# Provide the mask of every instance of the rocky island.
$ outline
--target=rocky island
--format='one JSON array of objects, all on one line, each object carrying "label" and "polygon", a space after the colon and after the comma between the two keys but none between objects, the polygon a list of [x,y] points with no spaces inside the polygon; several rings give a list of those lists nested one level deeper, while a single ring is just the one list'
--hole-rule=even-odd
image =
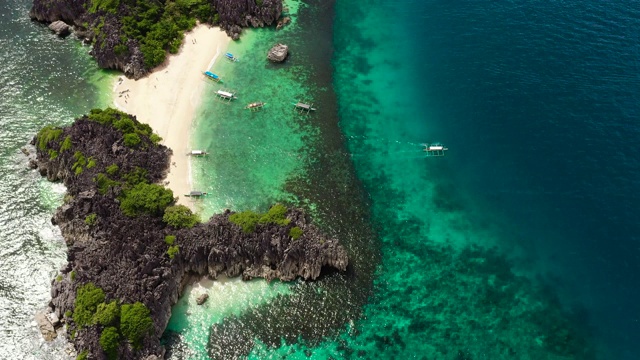
[{"label": "rocky island", "polygon": [[238,39],[243,27],[262,27],[266,25],[276,25],[280,28],[290,21],[287,17],[280,20],[283,11],[282,0],[258,0],[254,1],[222,0],[156,1],[150,0],[34,0],[29,15],[34,20],[46,23],[57,23],[53,30],[60,34],[66,34],[65,24],[72,25],[75,35],[94,45],[90,54],[95,57],[100,67],[122,70],[126,76],[137,79],[143,77],[153,68],[163,63],[167,52],[174,54],[178,52],[184,36],[184,32],[193,28],[197,22],[219,26],[234,40]]},{"label": "rocky island", "polygon": [[51,181],[63,181],[67,188],[64,203],[56,212],[52,220],[59,227],[68,246],[67,263],[53,281],[49,309],[50,315],[65,324],[68,337],[77,350],[79,359],[159,359],[164,357],[164,349],[159,340],[171,316],[171,306],[176,303],[185,285],[193,277],[241,276],[245,279],[258,277],[288,281],[297,278],[316,279],[325,267],[345,271],[349,262],[345,250],[336,240],[325,237],[309,220],[303,211],[275,204],[265,213],[225,211],[204,223],[185,206],[176,205],[173,192],[158,184],[168,172],[171,150],[160,144],[160,139],[149,126],[138,122],[135,117],[113,109],[95,109],[66,128],[45,127],[34,137],[35,155],[29,163]]}]

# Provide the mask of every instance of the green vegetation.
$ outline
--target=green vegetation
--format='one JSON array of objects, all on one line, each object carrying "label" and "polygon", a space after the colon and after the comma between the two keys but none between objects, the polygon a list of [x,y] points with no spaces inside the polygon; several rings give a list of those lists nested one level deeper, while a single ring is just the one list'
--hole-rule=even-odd
[{"label": "green vegetation", "polygon": [[104,302],[105,294],[103,290],[97,287],[92,283],[87,283],[78,289],[74,305],[73,320],[80,328],[92,324],[93,317],[97,309],[98,304]]},{"label": "green vegetation", "polygon": [[176,239],[176,236],[172,235],[169,235],[165,236],[165,243],[168,245],[173,245]]},{"label": "green vegetation", "polygon": [[117,329],[114,327],[108,327],[103,330],[99,340],[100,345],[109,360],[117,359],[117,351],[119,344],[120,336]]},{"label": "green vegetation", "polygon": [[87,360],[88,358],[88,352],[87,350],[83,350],[76,358],[76,360]]},{"label": "green vegetation", "polygon": [[61,282],[63,280],[63,276],[61,275],[57,275],[56,277],[56,281],[59,282]]},{"label": "green vegetation", "polygon": [[98,304],[96,311],[93,317],[93,323],[98,324],[103,326],[107,326],[115,324],[120,316],[120,308],[115,300],[108,303],[102,303]]},{"label": "green vegetation", "polygon": [[71,149],[72,145],[71,137],[70,136],[66,136],[62,143],[60,147],[60,152],[62,152],[67,151]]},{"label": "green vegetation", "polygon": [[63,199],[63,202],[66,204],[70,203],[73,199],[73,196],[67,193],[67,195],[66,193]]},{"label": "green vegetation", "polygon": [[136,134],[134,133],[124,134],[124,144],[129,147],[134,147],[139,144],[141,140],[139,136]]},{"label": "green vegetation", "polygon": [[137,216],[142,214],[159,215],[163,213],[166,207],[170,205],[173,201],[173,192],[159,185],[153,184],[139,183],[134,187],[125,191],[123,195],[120,199],[120,207],[123,213],[128,216]]},{"label": "green vegetation", "polygon": [[192,213],[192,211],[187,207],[183,205],[178,205],[174,206],[166,207],[163,218],[163,221],[169,225],[175,228],[190,228],[199,223],[199,219],[198,215]]},{"label": "green vegetation", "polygon": [[259,214],[252,211],[245,211],[233,214],[228,218],[231,222],[241,227],[245,233],[250,233],[254,231],[257,224],[274,224],[282,226],[287,226],[291,221],[285,217],[287,209],[283,204],[276,204],[271,207],[267,213]]},{"label": "green vegetation", "polygon": [[87,160],[83,154],[79,151],[74,152],[74,158],[76,159],[75,163],[72,166],[72,170],[74,170],[76,175],[80,175],[83,172],[84,168],[87,164]]},{"label": "green vegetation", "polygon": [[97,214],[93,213],[91,213],[86,216],[84,221],[86,225],[91,226],[95,224],[97,220]]},{"label": "green vegetation", "polygon": [[57,158],[59,154],[58,152],[52,149],[49,149],[48,152],[50,160],[53,160]]},{"label": "green vegetation", "polygon": [[259,219],[260,224],[270,224],[268,223],[276,224],[282,226],[288,225],[291,221],[285,217],[287,209],[284,205],[280,204],[276,204],[271,207],[267,213],[261,216],[260,221]]},{"label": "green vegetation", "polygon": [[74,281],[76,277],[76,275],[77,275],[75,271],[71,271],[70,273],[70,277],[71,281]]},{"label": "green vegetation", "polygon": [[50,142],[58,139],[63,132],[63,130],[59,128],[51,126],[46,126],[40,130],[37,136],[38,140],[38,148],[41,150],[45,150],[48,146]]},{"label": "green vegetation", "polygon": [[250,233],[254,231],[256,225],[259,221],[261,216],[253,211],[244,211],[230,215],[229,220],[233,223],[241,227],[245,233]]},{"label": "green vegetation", "polygon": [[137,167],[134,170],[129,173],[124,175],[124,179],[127,184],[129,187],[133,187],[141,183],[149,183],[148,179],[147,170],[143,168]]},{"label": "green vegetation", "polygon": [[96,166],[97,165],[96,161],[93,157],[89,157],[86,167],[88,169],[90,169]]},{"label": "green vegetation", "polygon": [[106,167],[106,173],[113,176],[114,175],[118,172],[119,168],[117,164],[113,164]]},{"label": "green vegetation", "polygon": [[119,0],[89,0],[89,7],[88,9],[89,13],[95,13],[99,10],[105,11],[114,14],[116,14],[119,4]]},{"label": "green vegetation", "polygon": [[66,310],[68,311],[65,311],[64,316],[66,318],[70,318],[72,316],[72,312],[70,310]]},{"label": "green vegetation", "polygon": [[303,233],[302,229],[296,226],[290,229],[289,234],[293,240],[296,240],[301,237]]},{"label": "green vegetation", "polygon": [[162,138],[158,135],[154,133],[150,135],[150,140],[151,140],[153,144],[157,144],[162,141]]},{"label": "green vegetation", "polygon": [[168,248],[167,253],[169,255],[170,259],[173,259],[179,252],[179,246],[177,245],[173,245]]},{"label": "green vegetation", "polygon": [[103,195],[106,194],[110,187],[116,186],[120,184],[119,182],[112,180],[105,175],[106,174],[98,173],[94,178],[93,180],[96,184],[99,193]]},{"label": "green vegetation", "polygon": [[138,348],[142,339],[143,339],[145,335],[151,332],[153,323],[151,318],[149,309],[143,304],[137,301],[135,304],[126,304],[121,307],[121,321],[120,328],[122,335],[130,341],[134,348]]}]

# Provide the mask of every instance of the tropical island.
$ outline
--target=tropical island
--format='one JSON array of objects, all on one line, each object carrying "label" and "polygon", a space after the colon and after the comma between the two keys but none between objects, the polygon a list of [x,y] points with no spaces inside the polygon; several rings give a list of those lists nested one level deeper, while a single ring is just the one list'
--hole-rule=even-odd
[{"label": "tropical island", "polygon": [[[141,0],[34,0],[29,14],[32,19],[46,23],[63,22],[62,27],[73,27],[76,36],[93,45],[91,53],[100,67],[122,70],[126,76],[137,79],[143,77],[152,69],[165,61],[167,53],[176,54],[179,50],[184,38],[184,33],[195,27],[198,22],[218,26],[225,31],[233,40],[238,39],[243,27],[261,27],[276,23],[283,13],[282,0],[265,0],[245,1],[223,0],[173,0],[163,1]],[[279,28],[288,21],[285,17],[278,24]]]},{"label": "tropical island", "polygon": [[224,211],[203,223],[189,208],[177,204],[172,191],[158,184],[167,175],[172,151],[159,143],[162,139],[154,133],[149,125],[140,123],[134,116],[110,108],[93,110],[66,128],[44,127],[33,139],[30,165],[51,181],[62,181],[68,189],[63,204],[51,219],[60,229],[68,247],[67,263],[53,281],[48,312],[65,324],[68,338],[74,345],[80,359],[159,359],[164,357],[164,349],[159,340],[171,316],[171,306],[177,302],[185,285],[201,277],[240,276],[247,280],[256,277],[289,281],[297,278],[316,279],[326,269],[346,270],[348,263],[346,251],[338,242],[323,235],[300,209],[291,209],[276,203],[265,213]]}]

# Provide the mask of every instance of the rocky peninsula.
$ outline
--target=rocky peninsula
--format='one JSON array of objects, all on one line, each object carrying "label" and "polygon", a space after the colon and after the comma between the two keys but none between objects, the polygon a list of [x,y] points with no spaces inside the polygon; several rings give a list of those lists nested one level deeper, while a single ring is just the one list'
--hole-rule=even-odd
[{"label": "rocky peninsula", "polygon": [[223,0],[158,1],[148,0],[34,0],[29,14],[32,19],[40,22],[57,24],[54,31],[58,32],[63,22],[72,26],[77,37],[93,45],[91,52],[100,67],[122,70],[126,76],[137,79],[143,77],[153,68],[163,63],[167,52],[177,54],[185,32],[193,28],[197,22],[218,26],[234,39],[238,39],[243,27],[260,27],[277,24],[281,27],[288,22],[287,18],[279,20],[283,11],[282,0],[259,0],[253,1]]},{"label": "rocky peninsula", "polygon": [[168,171],[171,150],[159,144],[161,139],[148,126],[137,121],[135,117],[113,109],[95,110],[64,128],[45,127],[32,141],[35,148],[30,164],[51,181],[63,181],[67,188],[64,204],[57,210],[52,220],[60,229],[68,246],[67,263],[53,281],[49,311],[65,324],[68,337],[75,347],[81,359],[159,359],[164,357],[164,349],[159,340],[171,316],[171,306],[176,303],[185,285],[194,277],[241,276],[245,279],[257,277],[288,281],[297,278],[316,279],[326,267],[346,271],[348,260],[345,249],[334,239],[327,238],[312,224],[302,210],[292,209],[276,204],[263,214],[248,211],[237,213],[228,211],[214,216],[204,223],[186,207],[175,204],[174,193],[158,184]]}]

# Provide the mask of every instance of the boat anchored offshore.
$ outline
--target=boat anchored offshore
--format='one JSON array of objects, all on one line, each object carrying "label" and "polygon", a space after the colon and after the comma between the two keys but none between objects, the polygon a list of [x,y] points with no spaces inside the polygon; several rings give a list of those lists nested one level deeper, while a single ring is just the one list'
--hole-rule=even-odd
[{"label": "boat anchored offshore", "polygon": [[238,98],[235,96],[236,92],[231,90],[225,90],[221,89],[216,92],[216,95],[221,101],[232,102],[230,101]]},{"label": "boat anchored offshore", "polygon": [[445,155],[445,151],[449,150],[441,144],[439,143],[432,143],[430,144],[421,144],[424,146],[423,151],[426,152],[427,156],[440,156],[440,157]]},{"label": "boat anchored offshore", "polygon": [[252,111],[259,111],[267,104],[263,102],[255,102],[248,104],[245,108],[245,109],[249,109]]},{"label": "boat anchored offshore", "polygon": [[207,192],[197,191],[190,191],[190,193],[183,195],[187,197],[198,198],[203,197],[208,195],[208,193]]},{"label": "boat anchored offshore", "polygon": [[228,52],[225,55],[225,57],[229,60],[233,62],[236,62],[240,60],[232,54]]},{"label": "boat anchored offshore", "polygon": [[298,102],[293,104],[296,110],[297,111],[301,114],[309,114],[309,112],[314,111],[316,111],[316,108],[313,108],[313,104],[308,104],[300,102]]},{"label": "boat anchored offshore", "polygon": [[213,73],[209,71],[207,71],[203,73],[206,76],[210,79],[216,82],[222,82],[222,80],[218,75]]},{"label": "boat anchored offshore", "polygon": [[206,151],[202,150],[192,150],[191,152],[187,153],[187,155],[192,156],[204,156],[210,154]]}]

